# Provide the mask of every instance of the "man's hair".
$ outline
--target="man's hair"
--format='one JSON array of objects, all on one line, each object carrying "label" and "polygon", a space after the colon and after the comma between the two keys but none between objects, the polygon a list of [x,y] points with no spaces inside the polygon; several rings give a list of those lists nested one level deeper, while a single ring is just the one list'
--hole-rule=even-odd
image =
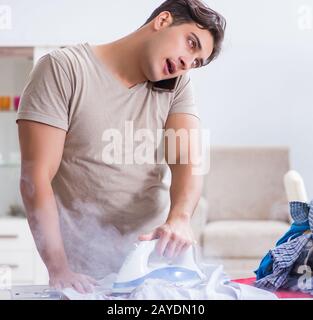
[{"label": "man's hair", "polygon": [[170,12],[173,18],[173,22],[171,26],[175,26],[180,25],[186,23],[196,23],[199,28],[208,30],[211,34],[214,40],[214,44],[212,53],[208,59],[205,64],[208,64],[218,56],[221,50],[221,46],[223,41],[226,25],[226,21],[224,17],[218,13],[208,7],[206,4],[199,0],[168,0],[163,3],[156,9],[154,11],[145,23],[144,25],[148,24],[162,12],[166,11]]}]

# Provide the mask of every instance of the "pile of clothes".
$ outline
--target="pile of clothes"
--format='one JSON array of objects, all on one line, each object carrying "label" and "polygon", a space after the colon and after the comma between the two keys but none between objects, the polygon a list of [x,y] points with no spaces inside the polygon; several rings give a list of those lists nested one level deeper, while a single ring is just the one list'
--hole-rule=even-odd
[{"label": "pile of clothes", "polygon": [[255,271],[256,275],[256,281],[254,285],[259,288],[274,291],[281,289],[286,289],[294,291],[300,291],[304,293],[309,293],[313,295],[313,279],[312,275],[313,269],[313,200],[308,204],[304,202],[294,201],[290,203],[290,212],[293,222],[290,228],[284,236],[277,242],[276,247],[268,252],[261,262],[259,268]]}]

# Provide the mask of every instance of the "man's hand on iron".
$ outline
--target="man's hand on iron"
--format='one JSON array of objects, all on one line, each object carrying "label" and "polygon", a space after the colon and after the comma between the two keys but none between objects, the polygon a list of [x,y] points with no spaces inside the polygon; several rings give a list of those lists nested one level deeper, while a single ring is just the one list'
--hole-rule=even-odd
[{"label": "man's hand on iron", "polygon": [[195,242],[194,239],[192,229],[190,223],[190,219],[176,217],[174,218],[169,218],[166,223],[160,226],[153,231],[151,233],[139,236],[139,240],[148,240],[159,239],[156,246],[156,249],[159,255],[163,256],[170,258],[175,258],[188,248],[191,244]]}]

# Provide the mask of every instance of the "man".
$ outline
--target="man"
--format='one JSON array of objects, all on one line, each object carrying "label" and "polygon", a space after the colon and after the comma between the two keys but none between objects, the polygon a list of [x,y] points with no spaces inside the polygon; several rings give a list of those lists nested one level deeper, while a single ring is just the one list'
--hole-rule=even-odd
[{"label": "man", "polygon": [[[157,248],[159,254],[171,257],[179,254],[193,242],[190,220],[200,196],[202,181],[200,176],[192,174],[192,164],[179,162],[181,155],[178,138],[174,164],[168,162],[169,152],[165,150],[165,157],[168,164],[144,161],[128,161],[138,151],[135,146],[139,141],[128,140],[140,130],[149,130],[146,148],[156,153],[161,147],[154,141],[156,130],[200,129],[199,120],[193,97],[190,79],[187,72],[191,69],[202,67],[218,56],[224,35],[225,23],[223,18],[198,0],[168,0],[155,10],[149,19],[140,29],[115,42],[92,47],[87,43],[56,50],[41,58],[32,72],[28,83],[23,93],[17,118],[22,159],[21,191],[30,227],[40,254],[49,271],[50,285],[57,288],[72,287],[80,292],[90,291],[98,278],[104,277],[109,272],[118,271],[132,243],[138,239],[142,241],[158,239]],[[113,137],[118,138],[111,146],[115,152],[114,159],[122,162],[108,160],[107,143]],[[189,146],[187,153],[188,158],[198,147],[196,141]],[[169,168],[172,177],[170,185],[165,179]],[[125,140],[121,141],[121,133],[125,133]]]}]

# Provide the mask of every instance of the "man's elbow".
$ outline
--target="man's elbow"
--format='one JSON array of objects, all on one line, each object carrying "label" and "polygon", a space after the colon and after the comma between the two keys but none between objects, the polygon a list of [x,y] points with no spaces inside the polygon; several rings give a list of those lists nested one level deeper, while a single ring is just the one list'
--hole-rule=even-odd
[{"label": "man's elbow", "polygon": [[22,168],[21,172],[20,181],[20,192],[22,196],[23,199],[29,199],[34,197],[39,191],[44,192],[44,190],[51,187],[51,180],[49,177],[49,173],[43,170],[25,169]]}]

